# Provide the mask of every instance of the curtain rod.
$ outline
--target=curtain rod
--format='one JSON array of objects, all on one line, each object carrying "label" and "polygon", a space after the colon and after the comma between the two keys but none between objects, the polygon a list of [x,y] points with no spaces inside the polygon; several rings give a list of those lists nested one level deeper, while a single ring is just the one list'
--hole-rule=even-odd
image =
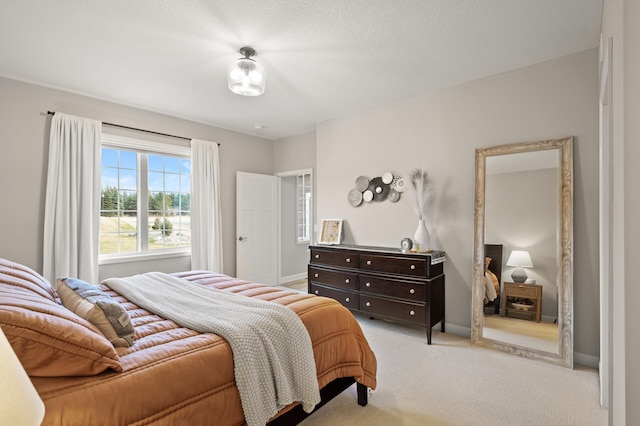
[{"label": "curtain rod", "polygon": [[[143,129],[122,125],[106,122],[102,122],[103,125],[108,125],[108,126],[131,130],[148,133],[157,135],[170,137],[189,141],[192,139],[186,137],[178,136],[170,134],[164,133]],[[55,115],[56,111],[47,111],[47,115]],[[220,143],[217,144],[220,145]]]}]

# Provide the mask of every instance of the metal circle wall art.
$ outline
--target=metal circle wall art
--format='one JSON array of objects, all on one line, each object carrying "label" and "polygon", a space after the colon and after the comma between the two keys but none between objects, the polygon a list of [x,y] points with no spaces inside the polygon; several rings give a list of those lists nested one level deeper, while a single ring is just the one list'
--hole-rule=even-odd
[{"label": "metal circle wall art", "polygon": [[390,172],[385,172],[381,176],[370,179],[365,176],[360,176],[355,179],[355,187],[348,192],[348,201],[351,206],[356,207],[360,206],[363,202],[367,203],[380,202],[387,200],[394,203],[398,201],[402,192],[406,191],[405,179],[401,176],[397,176]]}]

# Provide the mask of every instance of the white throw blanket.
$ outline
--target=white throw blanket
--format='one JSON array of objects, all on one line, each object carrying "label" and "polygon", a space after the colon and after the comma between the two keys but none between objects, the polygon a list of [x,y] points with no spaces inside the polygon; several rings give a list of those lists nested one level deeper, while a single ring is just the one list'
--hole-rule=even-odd
[{"label": "white throw blanket", "polygon": [[211,288],[166,274],[154,272],[125,278],[107,278],[103,283],[144,309],[171,320],[182,326],[201,332],[210,332],[220,335],[228,341],[233,353],[235,379],[240,395],[246,422],[250,426],[262,426],[282,408],[294,402],[301,402],[304,410],[309,413],[320,400],[312,343],[304,324],[292,310],[282,305]]}]

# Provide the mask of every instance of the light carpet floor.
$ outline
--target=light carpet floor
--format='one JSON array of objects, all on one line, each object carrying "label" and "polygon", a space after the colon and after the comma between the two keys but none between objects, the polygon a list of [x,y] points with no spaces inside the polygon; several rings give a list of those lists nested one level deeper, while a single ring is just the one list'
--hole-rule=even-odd
[{"label": "light carpet floor", "polygon": [[306,426],[364,425],[368,426],[415,425],[492,425],[563,425],[607,425],[607,411],[599,405],[599,388],[597,371],[578,366],[574,370],[489,349],[470,345],[470,339],[450,334],[437,332],[439,325],[434,328],[432,345],[427,345],[425,330],[387,322],[356,315],[378,360],[378,388],[370,395],[368,407],[357,406],[355,384],[300,424]]}]

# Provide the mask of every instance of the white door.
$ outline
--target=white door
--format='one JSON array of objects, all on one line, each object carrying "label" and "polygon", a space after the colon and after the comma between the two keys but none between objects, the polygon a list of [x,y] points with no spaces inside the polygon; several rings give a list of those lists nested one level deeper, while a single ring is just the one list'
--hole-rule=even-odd
[{"label": "white door", "polygon": [[277,285],[277,244],[278,240],[277,219],[277,183],[278,179],[276,176],[237,172],[236,185],[236,274],[238,278],[254,282],[270,285]]}]

